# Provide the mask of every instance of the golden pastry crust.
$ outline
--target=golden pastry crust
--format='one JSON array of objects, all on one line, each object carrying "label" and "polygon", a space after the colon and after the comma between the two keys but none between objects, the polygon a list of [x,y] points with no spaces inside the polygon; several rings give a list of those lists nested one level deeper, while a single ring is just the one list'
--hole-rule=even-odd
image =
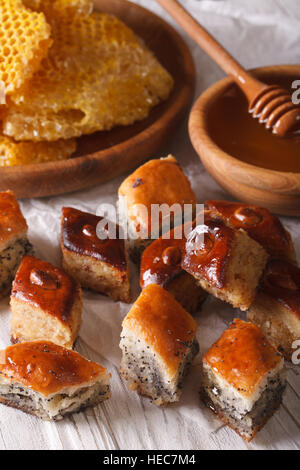
[{"label": "golden pastry crust", "polygon": [[[205,211],[203,223],[198,224],[189,235],[183,254],[181,265],[183,269],[195,277],[203,288],[215,296],[230,303],[235,307],[245,311],[249,308],[255,297],[257,287],[268,257],[263,248],[256,242],[249,237],[245,231],[236,229],[211,211]],[[203,241],[201,238],[199,234],[203,234]]]},{"label": "golden pastry crust", "polygon": [[72,208],[63,207],[62,211],[61,232],[61,248],[63,256],[63,268],[84,287],[108,295],[115,300],[121,300],[127,302],[131,302],[130,285],[130,275],[125,240],[119,237],[120,233],[120,228],[116,224],[116,238],[110,238],[109,233],[105,233],[106,239],[100,239],[97,234],[97,226],[104,218]]},{"label": "golden pastry crust", "polygon": [[194,341],[197,328],[197,324],[191,315],[183,309],[181,305],[164,289],[160,286],[151,284],[144,289],[124,320],[122,325],[125,330],[135,335],[146,343],[163,361],[166,372],[170,377],[176,375],[178,369],[187,350]]},{"label": "golden pastry crust", "polygon": [[276,369],[282,361],[282,356],[271,345],[257,326],[236,318],[229,328],[224,332],[220,338],[208,351],[203,358],[203,362],[207,364],[226,381],[240,392],[245,397],[251,396],[260,382],[270,370]]},{"label": "golden pastry crust", "polygon": [[147,285],[153,283],[165,287],[176,277],[182,273],[181,263],[182,253],[185,247],[186,239],[184,235],[179,239],[174,239],[174,228],[167,235],[166,237],[161,237],[151,243],[144,251],[142,255],[140,267],[140,285],[143,290]]},{"label": "golden pastry crust", "polygon": [[[172,229],[165,237],[161,237],[150,244],[144,251],[142,255],[140,267],[140,285],[143,290],[148,284],[157,284],[168,290],[185,309],[191,313],[196,312],[208,294],[198,285],[196,280],[188,273],[183,270],[181,266],[181,260],[186,241],[185,234],[185,226],[182,226],[182,237],[178,239],[176,233],[178,229]],[[190,223],[187,227],[191,227]]]},{"label": "golden pastry crust", "polygon": [[21,261],[22,257],[26,254],[32,253],[33,250],[31,245],[27,238],[27,224],[25,219],[22,214],[16,197],[12,191],[7,191],[3,192],[0,192],[0,255],[0,298],[4,297],[10,293],[11,285],[18,267]]},{"label": "golden pastry crust", "polygon": [[[97,235],[97,224],[102,221],[103,217],[92,214],[68,207],[63,207],[62,212],[62,247],[79,255],[85,255],[107,263],[121,271],[126,272],[127,266],[124,240],[118,238],[101,240]],[[119,228],[117,225],[117,238],[119,233]]]},{"label": "golden pastry crust", "polygon": [[271,259],[268,263],[259,287],[258,293],[255,300],[247,314],[248,320],[259,326],[272,344],[281,351],[286,359],[290,361],[294,352],[293,343],[300,339],[300,269],[293,264],[281,259]]},{"label": "golden pastry crust", "polygon": [[[156,159],[148,162],[137,169],[122,183],[119,189],[119,197],[124,199],[127,210],[127,216],[134,224],[138,233],[140,225],[143,229],[144,224],[151,234],[151,204],[159,204],[157,205],[165,204],[171,206],[178,203],[182,208],[184,204],[190,204],[195,205],[197,202],[196,196],[191,187],[190,183],[174,157],[170,155],[166,158]],[[144,211],[141,211],[139,205],[143,205],[147,209],[149,216],[146,221]]]},{"label": "golden pastry crust", "polygon": [[[207,211],[206,211],[203,225],[205,230],[204,235],[204,244],[200,246],[198,250],[190,249],[187,244],[185,247],[182,262],[183,269],[192,274],[196,273],[207,282],[214,287],[221,289],[226,286],[226,275],[232,254],[235,237],[235,231],[224,223],[222,219]],[[194,241],[196,242],[196,237]]]},{"label": "golden pastry crust", "polygon": [[72,348],[78,335],[81,324],[82,308],[81,287],[67,273],[45,262],[31,256],[25,256],[14,279],[10,303],[12,312],[11,323],[11,342],[14,343],[39,340],[46,340],[67,348]]},{"label": "golden pastry crust", "polygon": [[40,309],[52,316],[58,319],[61,323],[68,324],[72,321],[71,314],[76,297],[80,295],[80,286],[64,271],[47,262],[38,259],[32,256],[25,256],[20,265],[13,283],[11,298],[22,301]]},{"label": "golden pastry crust", "polygon": [[278,257],[287,259],[296,263],[296,255],[293,243],[290,234],[283,226],[279,219],[273,215],[266,209],[251,205],[220,200],[208,200],[205,203],[209,210],[215,211],[233,226],[238,229],[242,228],[247,232],[249,236],[262,245],[265,250],[273,257]]},{"label": "golden pastry crust", "polygon": [[275,300],[286,308],[300,320],[300,269],[296,266],[283,260],[277,259],[271,259],[268,263],[262,280],[260,284],[259,291]]},{"label": "golden pastry crust", "polygon": [[28,227],[25,219],[22,213],[19,205],[15,195],[12,191],[9,190],[4,192],[0,192],[0,251],[4,250],[9,245],[17,238],[21,238],[26,236]]},{"label": "golden pastry crust", "polygon": [[76,352],[64,348],[47,341],[35,341],[17,344],[0,351],[0,377],[11,381],[12,382],[17,382],[47,397],[52,394],[57,393],[69,388],[79,386],[92,384],[107,373],[105,368],[94,362],[89,361]]}]

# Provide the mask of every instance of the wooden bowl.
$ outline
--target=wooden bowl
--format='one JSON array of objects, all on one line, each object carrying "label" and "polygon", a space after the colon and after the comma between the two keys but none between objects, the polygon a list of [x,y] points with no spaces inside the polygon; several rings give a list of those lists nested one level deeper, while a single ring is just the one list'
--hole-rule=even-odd
[{"label": "wooden bowl", "polygon": [[[191,113],[189,121],[189,132],[192,143],[206,169],[219,184],[238,200],[264,207],[277,214],[293,216],[300,216],[300,173],[291,173],[266,169],[241,161],[222,150],[213,140],[209,134],[207,124],[210,111],[213,103],[233,85],[233,80],[229,77],[217,82],[203,93],[196,102]],[[282,66],[272,66],[257,68],[252,71],[259,79],[269,81],[276,81],[276,77],[283,75],[289,77],[300,76],[300,66],[292,65]]]},{"label": "wooden bowl", "polygon": [[168,100],[152,109],[148,118],[129,126],[116,128],[108,132],[100,132],[78,139],[78,150],[73,158],[63,161],[12,167],[0,168],[0,190],[12,189],[19,198],[47,196],[70,192],[99,184],[136,167],[158,151],[166,142],[175,130],[191,103],[194,90],[195,78],[195,72],[193,60],[189,50],[182,38],[170,25],[151,12],[137,5],[125,0],[95,0],[95,9],[116,15],[139,35],[173,77],[175,82],[174,88]]}]

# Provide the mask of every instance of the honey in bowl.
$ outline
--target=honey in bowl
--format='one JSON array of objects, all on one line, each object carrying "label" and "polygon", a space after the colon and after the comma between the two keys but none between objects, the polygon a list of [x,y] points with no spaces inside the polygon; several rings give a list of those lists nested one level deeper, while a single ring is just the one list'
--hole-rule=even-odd
[{"label": "honey in bowl", "polygon": [[[252,117],[248,110],[248,103],[246,98],[236,85],[232,85],[227,91],[216,99],[211,106],[207,118],[207,129],[213,141],[225,152],[240,160],[253,165],[268,169],[286,172],[293,172],[300,173],[300,135],[295,134],[293,137],[283,138],[274,135],[266,130],[265,127]],[[280,76],[265,77],[264,82],[271,84],[277,84],[292,92],[292,81],[300,79],[299,75],[286,77]]]}]

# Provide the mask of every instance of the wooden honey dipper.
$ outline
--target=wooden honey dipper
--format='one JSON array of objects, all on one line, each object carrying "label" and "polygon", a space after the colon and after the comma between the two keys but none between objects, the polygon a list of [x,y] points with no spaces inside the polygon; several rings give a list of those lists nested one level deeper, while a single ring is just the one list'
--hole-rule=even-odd
[{"label": "wooden honey dipper", "polygon": [[160,5],[175,19],[195,42],[228,74],[231,75],[237,84],[246,96],[249,104],[249,112],[263,124],[276,135],[283,137],[296,128],[297,123],[300,127],[300,107],[295,105],[291,99],[290,93],[285,89],[277,85],[267,85],[255,78],[239,64],[217,40],[188,13],[186,9],[176,0],[157,0]]}]

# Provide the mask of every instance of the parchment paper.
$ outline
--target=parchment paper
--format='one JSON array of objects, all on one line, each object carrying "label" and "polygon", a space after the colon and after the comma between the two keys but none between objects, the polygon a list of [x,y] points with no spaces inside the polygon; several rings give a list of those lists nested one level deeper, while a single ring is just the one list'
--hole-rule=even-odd
[{"label": "parchment paper", "polygon": [[[300,63],[299,33],[300,29],[300,3],[293,0],[259,0],[205,1],[189,0],[183,2],[190,10],[246,67],[285,63]],[[126,175],[101,186],[72,194],[42,199],[21,200],[21,206],[30,227],[29,235],[38,256],[57,265],[60,264],[59,238],[60,230],[60,213],[62,206],[69,206],[95,213],[100,203],[116,201],[118,186]],[[171,412],[182,414],[188,422],[195,419],[204,429],[214,431],[220,424],[200,403],[198,395],[199,385],[199,365],[203,353],[217,338],[235,316],[240,316],[240,312],[209,296],[197,318],[199,328],[197,334],[201,348],[200,354],[196,359],[186,380],[183,395],[179,404],[171,407]],[[84,300],[83,324],[80,333],[80,343],[89,347],[84,350],[91,351],[91,355],[109,368],[113,365],[118,366],[120,360],[119,339],[122,320],[131,306],[118,302],[114,302],[103,296],[84,291]],[[187,122],[184,122],[174,136],[170,136],[170,142],[155,156],[164,156],[171,152],[177,157],[190,180],[200,203],[209,198],[231,198],[213,180],[206,172],[192,148],[187,133]],[[26,416],[17,411],[9,415],[11,423],[7,424],[7,408],[0,405],[0,422],[9,426],[12,434],[18,436],[21,445],[29,429],[48,429],[51,448],[56,446],[55,424],[50,427],[36,418]],[[213,82],[224,76],[221,70],[182,32],[191,48],[197,68],[197,78],[196,97]],[[9,328],[10,312],[7,299],[0,302],[0,345],[1,349],[9,345]],[[300,221],[295,218],[283,218],[282,221],[291,232],[299,255],[300,251]],[[140,0],[135,2],[151,9],[167,19],[170,23],[175,24],[155,1]],[[131,265],[135,297],[139,291],[137,284],[138,277],[136,267]],[[33,442],[32,447],[40,448],[41,444]],[[112,382],[112,400],[114,400],[114,382]]]}]

